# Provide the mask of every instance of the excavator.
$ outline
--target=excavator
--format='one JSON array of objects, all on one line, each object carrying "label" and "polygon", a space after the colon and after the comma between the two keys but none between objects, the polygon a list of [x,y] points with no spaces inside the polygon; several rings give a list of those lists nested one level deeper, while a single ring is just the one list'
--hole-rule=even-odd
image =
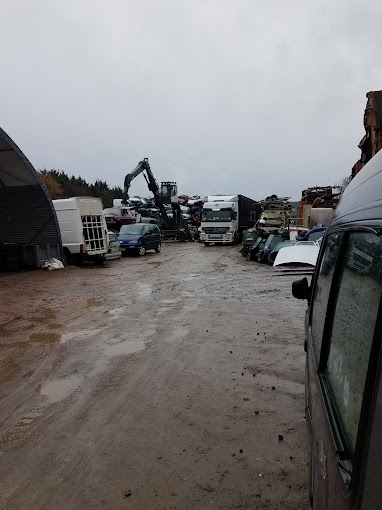
[{"label": "excavator", "polygon": [[[151,170],[148,158],[144,158],[136,167],[133,171],[125,176],[124,183],[124,189],[122,201],[122,205],[127,205],[129,197],[129,189],[133,179],[142,173],[147,183],[149,190],[154,194],[154,202],[160,213],[161,221],[160,225],[162,233],[164,239],[176,239],[180,241],[192,240],[192,235],[187,224],[182,217],[180,206],[178,202],[177,183],[168,181],[162,182],[160,189]],[[172,218],[167,212],[165,205],[172,205]]]}]

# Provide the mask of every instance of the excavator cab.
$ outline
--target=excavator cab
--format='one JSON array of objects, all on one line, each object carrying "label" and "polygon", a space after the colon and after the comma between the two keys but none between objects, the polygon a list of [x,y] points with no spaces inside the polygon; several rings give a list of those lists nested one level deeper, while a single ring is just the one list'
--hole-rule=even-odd
[{"label": "excavator cab", "polygon": [[168,205],[173,204],[177,204],[178,202],[178,190],[176,182],[171,182],[167,181],[165,182],[161,182],[160,194],[163,204]]}]

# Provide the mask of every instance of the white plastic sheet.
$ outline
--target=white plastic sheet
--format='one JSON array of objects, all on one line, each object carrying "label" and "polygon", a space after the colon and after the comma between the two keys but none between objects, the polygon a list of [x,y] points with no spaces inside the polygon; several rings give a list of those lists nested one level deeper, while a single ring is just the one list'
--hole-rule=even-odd
[{"label": "white plastic sheet", "polygon": [[60,260],[53,258],[46,260],[45,263],[41,265],[41,268],[43,269],[50,270],[48,271],[54,270],[63,269],[64,267],[63,263]]}]

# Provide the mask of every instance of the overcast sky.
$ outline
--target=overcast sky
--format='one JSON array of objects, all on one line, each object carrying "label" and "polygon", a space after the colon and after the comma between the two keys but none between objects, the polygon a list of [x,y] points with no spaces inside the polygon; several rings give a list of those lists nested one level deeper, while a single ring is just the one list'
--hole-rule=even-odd
[{"label": "overcast sky", "polygon": [[[349,174],[360,153],[357,146],[364,133],[362,120],[368,90],[382,90],[381,31],[382,1],[371,0],[367,3],[351,0],[125,0],[1,0],[0,5],[1,27],[1,125],[37,169],[56,168],[91,181],[102,179],[113,185],[123,185],[124,176],[144,157],[148,157],[156,180],[176,180],[181,194],[241,193],[256,200],[272,193],[299,199],[303,188],[318,185],[333,185]],[[131,194],[149,195],[144,179],[141,175],[132,182]]]}]

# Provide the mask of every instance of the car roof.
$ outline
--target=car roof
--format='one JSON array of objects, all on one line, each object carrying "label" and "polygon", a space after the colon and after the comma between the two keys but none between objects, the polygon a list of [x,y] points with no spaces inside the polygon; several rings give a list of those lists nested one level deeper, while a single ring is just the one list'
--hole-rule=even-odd
[{"label": "car roof", "polygon": [[359,222],[380,223],[382,219],[382,149],[360,171],[351,182],[345,190],[334,213],[330,226],[330,229],[344,223]]}]

